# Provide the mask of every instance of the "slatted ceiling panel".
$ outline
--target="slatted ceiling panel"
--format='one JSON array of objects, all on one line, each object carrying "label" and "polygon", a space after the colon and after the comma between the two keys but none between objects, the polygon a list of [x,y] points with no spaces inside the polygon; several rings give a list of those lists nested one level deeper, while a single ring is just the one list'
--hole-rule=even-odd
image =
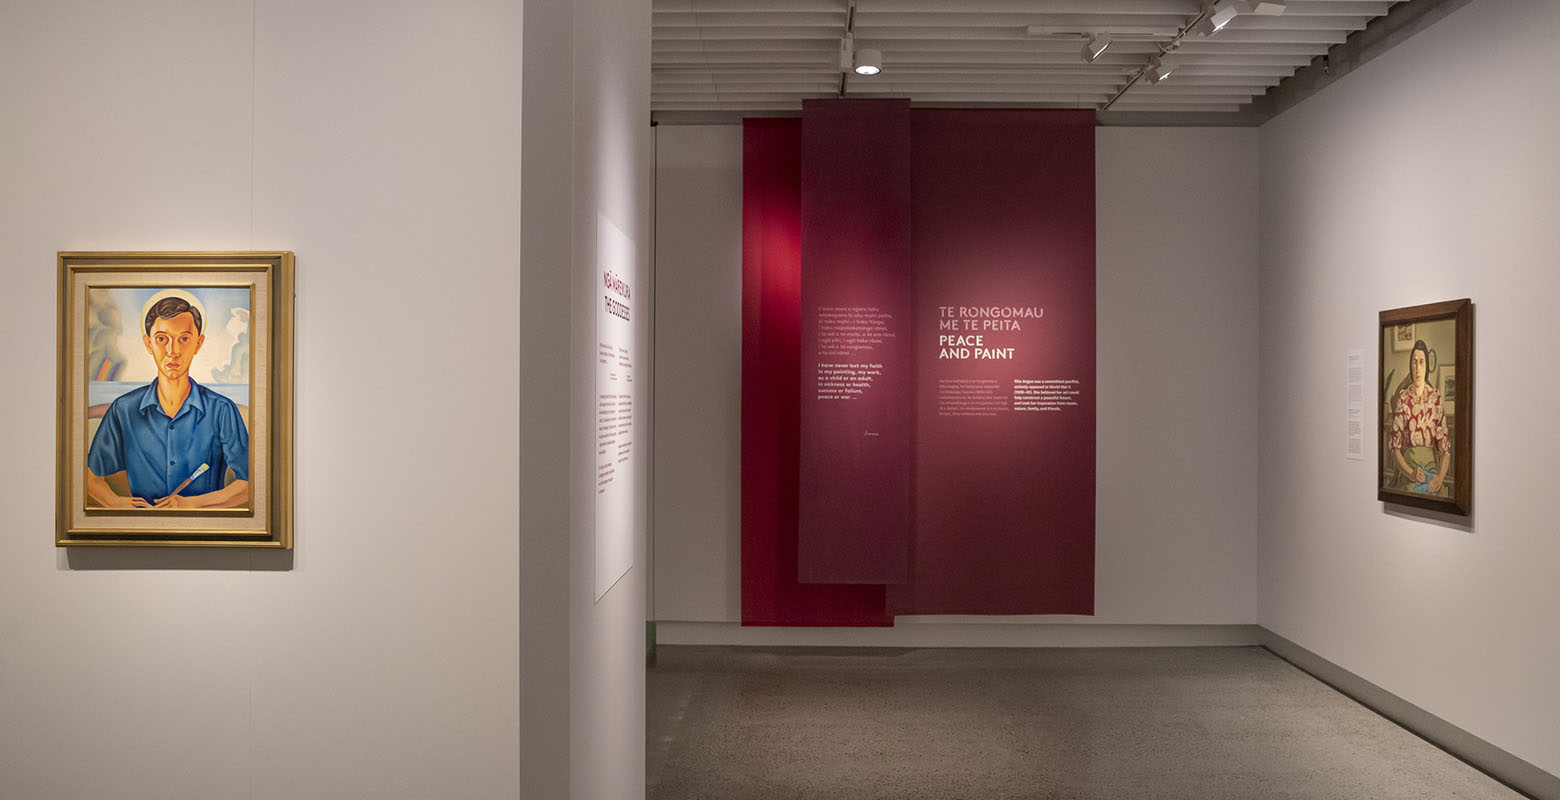
[{"label": "slatted ceiling panel", "polygon": [[1186,76],[1210,76],[1258,80],[1273,80],[1275,85],[1294,72],[1293,67],[1285,66],[1240,65],[1234,66],[1212,64],[1188,64],[1182,63],[1176,69],[1175,78],[1179,80]]},{"label": "slatted ceiling panel", "polygon": [[[713,11],[706,14],[719,14],[718,23],[728,26],[770,27],[782,24],[789,26],[831,26],[837,29],[845,22],[845,12],[840,8],[834,8],[828,11],[787,11],[782,19],[773,11]],[[692,11],[666,11],[661,9],[662,3],[657,3],[651,19],[654,27],[700,27],[701,13]]]},{"label": "slatted ceiling panel", "polygon": [[670,40],[691,39],[709,42],[724,40],[761,38],[792,42],[820,41],[838,43],[843,30],[843,25],[824,25],[808,26],[792,25],[768,27],[764,26],[729,26],[724,24],[712,25],[707,24],[692,28],[677,27],[657,29],[653,28],[653,39]]},{"label": "slatted ceiling panel", "polygon": [[[1037,89],[1009,91],[995,90],[980,92],[922,92],[920,102],[946,104],[962,102],[985,105],[1007,103],[1029,105],[1040,103],[1051,103],[1070,108],[1088,106],[1108,100],[1113,92],[1087,91],[1051,91]],[[871,98],[875,97],[890,98],[903,97],[903,93],[888,91],[883,93],[863,92],[858,97]]]},{"label": "slatted ceiling panel", "polygon": [[923,78],[895,75],[868,83],[865,79],[855,88],[861,92],[903,91],[916,87],[954,91],[1000,90],[1005,88],[1022,87],[1062,91],[1103,91],[1112,92],[1119,88],[1122,78],[1117,76],[1093,75],[1016,76],[997,73],[988,77],[952,75]]},{"label": "slatted ceiling panel", "polygon": [[[857,21],[858,26],[869,15],[873,25],[892,27],[943,28],[973,27],[990,28],[1014,28],[1021,31],[1033,24],[1038,16],[1044,16],[1047,24],[1061,24],[1066,21],[1121,21],[1121,15],[1108,15],[1096,13],[1050,13],[974,12],[968,4],[952,2],[946,4],[942,10],[930,12],[871,11],[867,4],[858,2]],[[1150,24],[1172,26],[1180,25],[1187,18],[1181,12],[1154,13],[1133,14],[1131,25]]]},{"label": "slatted ceiling panel", "polygon": [[[858,2],[858,26],[869,13],[873,24],[885,26],[918,27],[1010,27],[1022,29],[1035,24],[1057,25],[1072,22],[1102,23],[1120,25],[1180,26],[1199,10],[1197,4],[1170,3],[1183,10],[1157,14],[1147,11],[1128,14],[1081,13],[991,12],[973,12],[971,4],[948,2],[940,12],[872,12],[866,2]],[[1334,2],[1327,0],[1297,1],[1289,3],[1284,15],[1263,17],[1250,14],[1244,22],[1288,20],[1284,26],[1308,27],[1296,20],[1303,17],[1328,17],[1319,24],[1326,27],[1337,25],[1357,25],[1361,28],[1373,18],[1385,14],[1392,2]],[[1045,22],[1034,21],[1042,15]],[[1030,3],[1038,8],[1043,4]]]},{"label": "slatted ceiling panel", "polygon": [[1200,0],[956,0],[860,0],[857,5],[858,12],[892,12],[925,14],[954,13],[1046,15],[1076,15],[1139,16],[1147,14],[1181,15],[1188,16],[1197,14]]},{"label": "slatted ceiling panel", "polygon": [[1187,104],[1170,109],[1149,105],[1123,102],[1119,102],[1112,106],[1112,110],[1120,112],[1137,112],[1162,113],[1172,111],[1176,113],[1238,113],[1242,107],[1238,105],[1210,104]]},{"label": "slatted ceiling panel", "polygon": [[1188,94],[1172,95],[1161,93],[1153,89],[1140,90],[1135,88],[1124,94],[1121,102],[1157,107],[1174,104],[1242,104],[1249,101],[1249,97],[1239,96],[1232,97],[1209,94]]},{"label": "slatted ceiling panel", "polygon": [[1373,17],[1365,16],[1313,15],[1309,16],[1294,14],[1287,10],[1284,14],[1273,16],[1247,15],[1239,16],[1232,20],[1218,36],[1222,38],[1224,32],[1242,30],[1333,30],[1352,31],[1364,29]]},{"label": "slatted ceiling panel", "polygon": [[[1248,54],[1288,55],[1300,55],[1308,57],[1325,54],[1329,48],[1325,45],[1310,44],[1222,42],[1216,45],[1205,41],[1186,41],[1179,46],[1176,52],[1183,55]],[[1145,47],[1135,52],[1149,53],[1158,51],[1154,48]],[[1113,43],[1112,50],[1117,45]]]},{"label": "slatted ceiling panel", "polygon": [[1143,96],[1176,97],[1195,96],[1212,98],[1217,97],[1221,98],[1242,97],[1244,102],[1253,96],[1262,93],[1261,87],[1213,85],[1197,85],[1187,84],[1177,81],[1172,85],[1169,81],[1156,85],[1135,86],[1126,93],[1125,97],[1132,98]]},{"label": "slatted ceiling panel", "polygon": [[1274,30],[1252,29],[1233,29],[1228,27],[1216,35],[1219,43],[1228,42],[1275,44],[1296,43],[1321,44],[1328,45],[1342,43],[1347,37],[1348,31],[1326,30]]},{"label": "slatted ceiling panel", "polygon": [[1107,99],[1109,95],[1083,96],[1036,94],[995,94],[987,96],[945,95],[930,94],[918,102],[930,105],[949,106],[965,105],[975,107],[1022,107],[1043,106],[1053,108],[1089,108]]},{"label": "slatted ceiling panel", "polygon": [[736,82],[664,85],[656,89],[668,97],[675,95],[698,95],[706,97],[711,94],[778,95],[794,96],[799,98],[816,96],[819,91],[831,91],[834,87],[821,83],[796,82],[792,83],[766,83],[760,84]]},{"label": "slatted ceiling panel", "polygon": [[731,13],[751,12],[769,14],[777,12],[791,14],[814,12],[843,14],[846,6],[837,0],[654,0],[652,9],[655,14],[681,12],[708,12]]},{"label": "slatted ceiling panel", "polygon": [[[857,49],[882,50],[885,72],[877,76],[845,75],[845,97],[909,97],[914,103],[943,104],[1102,107],[1120,92],[1112,111],[1232,113],[1391,9],[1392,0],[1290,0],[1280,16],[1240,15],[1212,38],[1189,33],[1165,59],[1177,68],[1172,78],[1153,87],[1142,82],[1121,93],[1154,55],[1202,11],[1198,0],[864,0],[857,0],[853,29]],[[653,111],[798,111],[804,98],[837,97],[841,81],[837,52],[847,24],[849,0],[652,0]],[[1111,48],[1091,65],[1080,58],[1084,30],[1117,32]]]},{"label": "slatted ceiling panel", "polygon": [[[1187,19],[1200,11],[1200,0],[858,0],[857,12],[934,14],[1021,15],[1027,18],[1039,15],[1055,16],[1068,14],[1093,16],[1140,17],[1147,15],[1176,15]],[[1292,0],[1285,12],[1306,15],[1362,15],[1372,17],[1384,15],[1397,0]],[[726,8],[744,5],[753,7],[766,4],[736,0],[693,0],[694,4],[708,8]],[[769,7],[781,5],[793,10],[804,4],[770,0]],[[818,9],[818,2],[805,2],[810,9]],[[839,11],[845,5],[837,3],[828,6]],[[656,0],[655,8],[660,9],[664,0]],[[688,5],[680,0],[673,0],[677,5]]]}]

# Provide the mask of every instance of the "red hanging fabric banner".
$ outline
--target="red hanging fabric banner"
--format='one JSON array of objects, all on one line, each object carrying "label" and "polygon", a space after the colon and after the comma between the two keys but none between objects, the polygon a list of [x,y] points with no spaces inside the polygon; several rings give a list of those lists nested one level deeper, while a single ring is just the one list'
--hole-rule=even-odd
[{"label": "red hanging fabric banner", "polygon": [[[884,155],[857,151],[868,134],[844,124],[840,154],[806,152],[820,163],[803,165],[803,123],[797,120],[750,120],[744,125],[742,623],[749,625],[887,625],[898,614],[1093,614],[1095,457],[1094,123],[1091,111],[910,110],[908,181],[894,172],[903,155],[892,132]],[[898,424],[864,402],[868,389],[892,387],[877,398],[908,410],[915,435],[899,461],[851,439]],[[894,373],[892,347],[878,361],[839,355],[841,335],[909,345],[906,369]],[[898,249],[894,205],[903,181],[910,187],[909,275],[895,285],[890,274]],[[897,585],[900,552],[871,515],[911,518],[907,583]],[[858,211],[840,198],[889,185],[889,210]],[[809,288],[802,283],[803,248],[829,272]],[[911,470],[907,498],[897,510],[889,502],[901,485],[894,464]],[[861,389],[858,401],[839,399],[835,391]],[[912,297],[908,313],[895,310],[906,292]],[[871,476],[866,464],[880,465],[885,475]],[[829,538],[839,530],[857,538],[850,541]],[[808,518],[829,520],[809,530]],[[803,239],[816,236],[816,255]],[[804,215],[815,228],[804,235]]]},{"label": "red hanging fabric banner", "polygon": [[798,514],[800,355],[801,122],[795,119],[757,119],[744,122],[743,223],[742,484],[742,621],[743,625],[884,626],[893,623],[886,611],[884,588],[879,585],[801,584],[798,579]]},{"label": "red hanging fabric banner", "polygon": [[812,101],[803,102],[801,181],[801,338],[799,536],[799,575],[802,582],[896,584],[908,579],[914,418],[912,326],[913,294],[910,246],[911,113],[908,99]]},{"label": "red hanging fabric banner", "polygon": [[914,540],[910,582],[889,589],[890,609],[898,614],[1093,614],[1094,585],[1095,449],[1095,224],[1094,115],[1092,111],[926,110],[913,112],[913,253],[916,284],[917,421]]}]

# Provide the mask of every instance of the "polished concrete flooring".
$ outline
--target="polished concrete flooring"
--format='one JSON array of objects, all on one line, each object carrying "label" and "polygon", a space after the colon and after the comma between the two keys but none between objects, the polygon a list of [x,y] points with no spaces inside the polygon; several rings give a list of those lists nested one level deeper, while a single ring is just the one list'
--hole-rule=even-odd
[{"label": "polished concrete flooring", "polygon": [[1042,649],[1019,650],[730,648],[661,646],[648,671],[647,778],[649,800],[845,799],[1152,798],[1414,798],[1521,798],[1514,791],[1331,689],[1262,648]]}]

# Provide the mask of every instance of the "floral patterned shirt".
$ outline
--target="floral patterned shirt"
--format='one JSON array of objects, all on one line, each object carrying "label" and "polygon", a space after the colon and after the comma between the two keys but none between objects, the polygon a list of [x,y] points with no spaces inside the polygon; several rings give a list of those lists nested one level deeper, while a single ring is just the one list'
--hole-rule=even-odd
[{"label": "floral patterned shirt", "polygon": [[1450,450],[1451,445],[1448,434],[1441,392],[1430,386],[1422,398],[1415,398],[1412,387],[1399,391],[1391,432],[1390,447],[1395,450],[1401,450],[1413,446],[1433,446],[1436,453],[1444,453]]}]

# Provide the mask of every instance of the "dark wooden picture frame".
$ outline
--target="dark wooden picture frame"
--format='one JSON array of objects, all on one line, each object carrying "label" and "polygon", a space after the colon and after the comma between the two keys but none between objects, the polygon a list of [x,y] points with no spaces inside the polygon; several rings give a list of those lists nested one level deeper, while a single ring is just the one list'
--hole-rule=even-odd
[{"label": "dark wooden picture frame", "polygon": [[1465,299],[1380,311],[1378,338],[1378,375],[1380,422],[1378,434],[1378,499],[1384,502],[1435,510],[1462,516],[1471,515],[1473,490],[1473,402],[1474,396],[1473,303]]}]

